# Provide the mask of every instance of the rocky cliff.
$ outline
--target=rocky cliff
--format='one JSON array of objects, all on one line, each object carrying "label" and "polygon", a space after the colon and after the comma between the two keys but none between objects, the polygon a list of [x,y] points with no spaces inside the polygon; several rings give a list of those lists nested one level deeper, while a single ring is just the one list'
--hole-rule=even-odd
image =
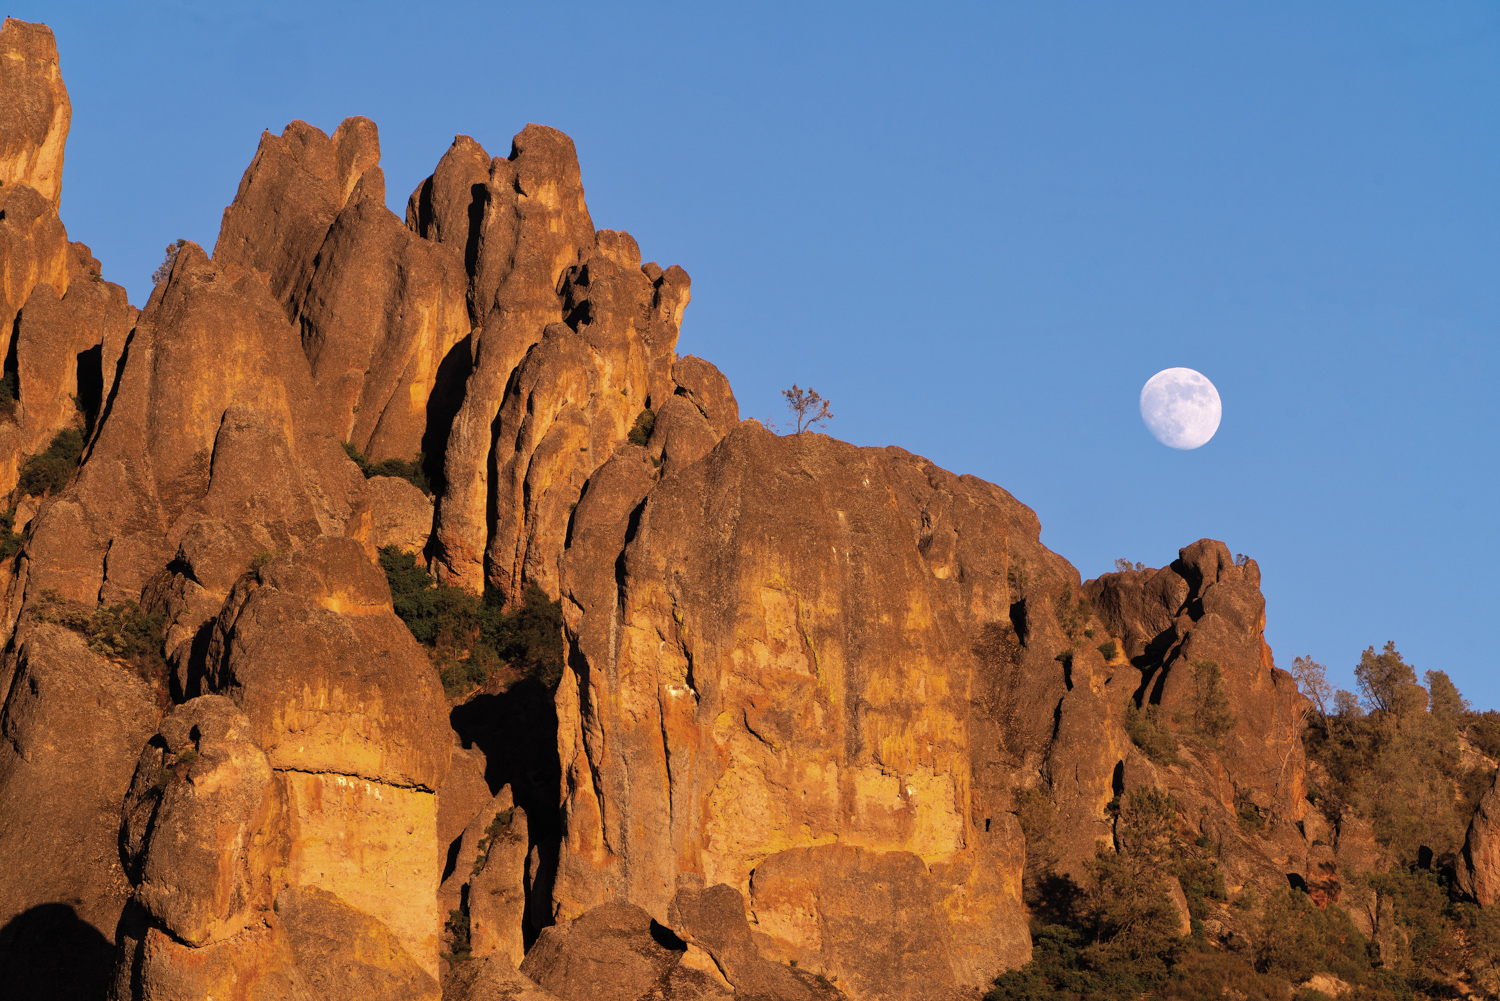
[{"label": "rocky cliff", "polygon": [[[404,221],[388,210],[376,124],[350,117],[330,136],[301,121],[262,137],[210,253],[183,244],[143,309],[133,308],[56,216],[69,105],[50,31],[9,19],[0,33],[0,305],[9,335],[0,474],[15,531],[1,570],[0,994],[84,998],[767,998],[939,999],[969,997],[1031,956],[1037,868],[1082,884],[1097,853],[1118,848],[1121,799],[1139,788],[1170,791],[1180,831],[1216,841],[1230,893],[1300,880],[1341,905],[1358,838],[1310,813],[1300,732],[1307,705],[1267,648],[1257,566],[1204,539],[1164,567],[1088,580],[1040,543],[1036,514],[1001,488],[894,448],[858,448],[820,434],[779,436],[740,415],[728,381],[708,361],[675,353],[691,287],[684,269],[647,262],[628,233],[593,228],[571,139],[529,124],[500,158],[460,135],[410,197]],[[411,551],[444,584],[517,608],[530,588],[562,604],[562,673],[555,690],[489,684],[448,700],[433,658],[396,614],[378,550]],[[1147,754],[1138,731],[1146,723],[1181,736],[1171,755]],[[394,459],[432,490],[360,471]]]}]

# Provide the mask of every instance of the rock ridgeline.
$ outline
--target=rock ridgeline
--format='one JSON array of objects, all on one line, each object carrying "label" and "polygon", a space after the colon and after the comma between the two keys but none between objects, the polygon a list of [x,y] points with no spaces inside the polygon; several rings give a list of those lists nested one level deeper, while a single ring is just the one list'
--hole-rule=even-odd
[{"label": "rock ridgeline", "polygon": [[[1018,804],[1041,795],[1056,818],[1044,847],[1055,870],[1082,878],[1099,845],[1114,845],[1119,798],[1140,787],[1171,791],[1181,827],[1216,837],[1232,888],[1300,880],[1374,923],[1350,875],[1373,850],[1367,825],[1332,831],[1307,808],[1301,697],[1266,647],[1258,568],[1205,539],[1166,567],[1089,580],[1040,544],[1037,516],[1000,488],[894,448],[858,448],[822,435],[778,436],[740,415],[727,379],[708,362],[674,351],[691,288],[684,269],[646,262],[628,233],[593,228],[572,141],[556,130],[529,124],[501,158],[461,135],[410,197],[404,221],[388,210],[375,123],[351,117],[330,136],[300,121],[262,137],[210,254],[189,242],[139,311],[57,218],[69,107],[50,30],[8,19],[0,33],[0,305],[11,333],[5,369],[13,404],[0,426],[0,475],[22,543],[1,568],[0,993],[20,997],[202,998],[925,999],[970,997],[1032,953],[1023,880],[1029,851]],[[375,550],[391,544],[420,554],[441,581],[515,600],[532,584],[563,604],[565,665],[554,701],[488,691],[450,707],[426,654],[395,614]],[[1126,729],[1143,707],[1191,715],[1202,663],[1216,663],[1235,726],[1221,742],[1185,745],[1170,766],[1144,755]],[[133,601],[164,624],[161,648],[131,660],[78,622]],[[27,460],[69,429],[85,441],[77,476],[37,497],[22,486]],[[419,460],[434,496],[398,479],[362,476],[343,443],[372,459]],[[1497,835],[1477,819],[1471,880],[1493,897]],[[467,959],[454,959],[450,912],[464,914]],[[646,410],[655,417],[643,444],[630,431]]]}]

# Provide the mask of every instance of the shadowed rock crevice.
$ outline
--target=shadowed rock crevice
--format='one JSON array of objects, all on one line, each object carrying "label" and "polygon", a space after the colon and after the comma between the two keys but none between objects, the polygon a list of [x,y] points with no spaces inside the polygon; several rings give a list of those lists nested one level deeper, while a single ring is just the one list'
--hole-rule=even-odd
[{"label": "shadowed rock crevice", "polygon": [[114,944],[90,924],[80,919],[70,903],[58,902],[35,906],[9,920],[0,930],[0,996],[8,998],[45,998],[60,1001],[103,1001],[109,988],[115,953]]},{"label": "shadowed rock crevice", "polygon": [[537,679],[527,678],[500,694],[481,694],[451,709],[450,724],[465,748],[473,747],[484,753],[484,780],[492,795],[509,786],[514,804],[524,810],[528,823],[526,853],[533,860],[531,881],[527,889],[524,931],[528,948],[542,927],[551,923],[551,889],[556,871],[562,820],[557,801],[562,772],[558,753],[556,712],[552,692]]}]

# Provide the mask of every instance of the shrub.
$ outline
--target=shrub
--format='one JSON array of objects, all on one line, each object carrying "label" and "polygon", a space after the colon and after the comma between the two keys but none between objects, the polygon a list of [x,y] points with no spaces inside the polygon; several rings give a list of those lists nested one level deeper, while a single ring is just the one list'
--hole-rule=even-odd
[{"label": "shrub", "polygon": [[639,414],[627,436],[627,440],[631,445],[642,446],[647,445],[655,426],[655,415],[653,409],[647,408]]},{"label": "shrub", "polygon": [[165,616],[163,612],[146,613],[132,600],[110,606],[102,606],[95,611],[87,628],[91,649],[98,653],[118,659],[165,664],[162,654],[164,635]]},{"label": "shrub", "polygon": [[1237,722],[1236,716],[1229,712],[1229,701],[1222,684],[1222,674],[1216,662],[1211,660],[1193,661],[1194,677],[1194,696],[1193,719],[1196,731],[1205,739],[1215,744],[1228,734]]},{"label": "shrub", "polygon": [[0,378],[0,417],[14,419],[19,392],[18,370],[14,369],[7,369]]},{"label": "shrub", "polygon": [[1260,831],[1266,826],[1266,819],[1258,807],[1248,800],[1241,798],[1236,805],[1237,818],[1242,828],[1248,831]]},{"label": "shrub", "polygon": [[1471,715],[1465,732],[1467,737],[1482,753],[1491,758],[1500,759],[1500,711],[1488,710]]},{"label": "shrub", "polygon": [[1319,908],[1302,892],[1283,886],[1267,899],[1262,917],[1261,942],[1257,952],[1256,967],[1264,972],[1301,982],[1320,972],[1328,972],[1345,981],[1357,983],[1365,979],[1369,971],[1368,942],[1339,907]]},{"label": "shrub", "polygon": [[795,384],[790,389],[781,391],[795,420],[794,434],[800,434],[821,424],[826,425],[834,416],[829,408],[829,402],[811,388],[803,390]]},{"label": "shrub", "polygon": [[448,954],[450,960],[460,962],[468,960],[472,957],[471,932],[469,913],[465,908],[450,910],[445,925],[445,930],[448,934],[450,950]]},{"label": "shrub", "polygon": [[24,544],[24,537],[13,530],[17,510],[13,507],[0,515],[0,561],[7,560],[19,552]]},{"label": "shrub", "polygon": [[389,545],[381,549],[379,559],[390,586],[394,610],[419,642],[428,647],[449,698],[456,698],[483,684],[503,663],[524,677],[532,677],[554,690],[561,677],[563,664],[561,606],[533,583],[528,586],[520,602],[507,609],[500,593],[488,589],[482,598],[453,585],[439,585],[412,554]]},{"label": "shrub", "polygon": [[47,450],[27,460],[20,473],[19,485],[23,493],[34,496],[56,493],[65,487],[71,479],[80,462],[85,444],[82,433],[79,429],[69,428],[58,433],[53,439]]},{"label": "shrub", "polygon": [[411,461],[391,458],[372,463],[352,443],[346,442],[342,444],[346,453],[356,464],[367,479],[378,476],[382,476],[403,479],[415,486],[427,495],[431,496],[431,485],[425,471],[425,455],[419,451]]},{"label": "shrub", "polygon": [[1411,966],[1418,972],[1425,966],[1432,972],[1461,966],[1464,956],[1462,941],[1454,932],[1454,917],[1462,918],[1462,914],[1450,901],[1450,888],[1440,873],[1415,867],[1410,869],[1399,868],[1370,878],[1370,883],[1381,897],[1392,901],[1394,914],[1408,935]]},{"label": "shrub", "polygon": [[1096,647],[1107,662],[1114,660],[1117,655],[1117,648],[1114,642],[1112,640],[1101,643]]},{"label": "shrub", "polygon": [[1178,855],[1174,871],[1188,904],[1190,916],[1194,924],[1195,935],[1201,935],[1201,924],[1209,915],[1209,901],[1222,902],[1227,900],[1227,890],[1222,873],[1211,860],[1198,857],[1190,851],[1180,851]]},{"label": "shrub", "polygon": [[80,604],[66,600],[54,589],[43,590],[32,611],[39,621],[54,623],[81,633],[88,638],[90,648],[93,652],[126,664],[155,690],[160,703],[168,700],[168,667],[163,654],[165,614],[161,612],[145,612],[132,600],[108,606],[101,605],[91,610]]},{"label": "shrub", "polygon": [[1177,935],[1177,915],[1167,896],[1161,874],[1175,831],[1176,806],[1167,794],[1153,789],[1136,789],[1121,804],[1119,853],[1100,845],[1088,867],[1090,882],[1087,910],[1064,924],[1043,924],[1033,929],[1033,958],[1026,966],[999,976],[985,1001],[1022,1001],[1106,999],[1134,999],[1167,981],[1183,950],[1182,940]]},{"label": "shrub", "polygon": [[1086,598],[1080,596],[1075,600],[1071,583],[1065,583],[1060,594],[1054,595],[1052,600],[1058,623],[1071,642],[1076,642],[1079,635],[1084,629],[1092,615],[1092,609]]},{"label": "shrub", "polygon": [[176,257],[187,241],[180,238],[166,247],[164,260],[153,273],[152,278],[153,285],[159,284],[169,276]]},{"label": "shrub", "polygon": [[1464,726],[1471,736],[1484,736],[1488,721],[1481,715],[1450,712],[1401,714],[1377,710],[1367,715],[1340,714],[1327,717],[1304,732],[1304,746],[1310,757],[1322,765],[1328,778],[1318,792],[1326,802],[1325,809],[1336,813],[1344,803],[1371,820],[1377,840],[1398,862],[1416,862],[1424,845],[1440,856],[1459,849],[1472,812],[1472,797],[1482,790],[1489,774],[1475,776],[1460,753],[1456,733]]},{"label": "shrub", "polygon": [[1132,704],[1126,708],[1125,728],[1132,742],[1156,764],[1165,766],[1179,763],[1176,753],[1177,741],[1158,706],[1148,704],[1142,708]]},{"label": "shrub", "polygon": [[431,485],[423,467],[425,456],[419,452],[415,458],[409,461],[393,458],[370,464],[365,471],[366,478],[381,476],[403,479],[415,486],[425,494],[431,495]]}]

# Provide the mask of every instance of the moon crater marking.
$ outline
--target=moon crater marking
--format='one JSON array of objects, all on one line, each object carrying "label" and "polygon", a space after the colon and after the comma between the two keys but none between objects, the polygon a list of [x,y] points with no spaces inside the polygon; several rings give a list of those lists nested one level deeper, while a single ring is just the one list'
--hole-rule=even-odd
[{"label": "moon crater marking", "polygon": [[1160,371],[1145,383],[1140,396],[1140,409],[1143,420],[1150,432],[1163,444],[1176,449],[1188,450],[1200,447],[1211,439],[1218,429],[1222,415],[1222,404],[1217,390],[1210,380],[1193,369],[1178,367]]}]

